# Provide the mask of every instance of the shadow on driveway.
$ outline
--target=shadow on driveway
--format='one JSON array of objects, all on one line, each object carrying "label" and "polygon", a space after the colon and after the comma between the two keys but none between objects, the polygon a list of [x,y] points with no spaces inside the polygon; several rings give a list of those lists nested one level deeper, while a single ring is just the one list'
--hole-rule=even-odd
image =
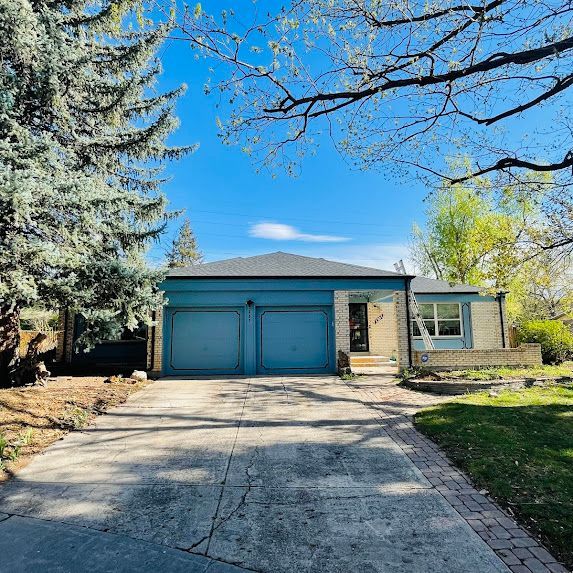
[{"label": "shadow on driveway", "polygon": [[[102,571],[113,562],[127,571],[158,571],[163,554],[169,564],[160,568],[173,572],[189,558],[186,571],[218,571],[227,564],[249,571],[274,572],[502,572],[508,569],[433,487],[387,434],[374,409],[365,406],[345,384],[335,377],[196,380],[161,380],[138,393],[123,406],[98,419],[95,427],[69,435],[22,471],[17,478],[0,489],[0,507],[9,517],[0,523],[0,549],[3,555],[18,555],[18,563],[5,571],[78,571],[72,565],[82,558],[87,570]],[[75,551],[74,561],[59,568],[57,556]],[[148,552],[150,562],[133,557]]]}]

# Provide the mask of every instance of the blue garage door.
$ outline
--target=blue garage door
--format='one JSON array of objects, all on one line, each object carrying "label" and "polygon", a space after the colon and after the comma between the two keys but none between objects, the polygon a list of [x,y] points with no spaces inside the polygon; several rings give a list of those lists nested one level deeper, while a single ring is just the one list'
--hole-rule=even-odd
[{"label": "blue garage door", "polygon": [[191,309],[173,310],[171,314],[171,325],[169,357],[169,373],[180,374],[190,373],[199,374],[239,374],[243,372],[242,343],[243,330],[242,323],[242,309],[224,308],[214,308],[210,309]]},{"label": "blue garage door", "polygon": [[333,371],[331,320],[331,309],[327,307],[297,308],[298,307],[284,308],[262,307],[257,310],[257,372],[262,374],[283,373],[323,373]]}]

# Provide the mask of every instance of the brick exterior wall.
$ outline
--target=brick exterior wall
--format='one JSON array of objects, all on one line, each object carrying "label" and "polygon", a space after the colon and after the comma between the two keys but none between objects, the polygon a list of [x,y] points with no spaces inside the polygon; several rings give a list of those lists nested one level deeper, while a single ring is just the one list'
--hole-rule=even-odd
[{"label": "brick exterior wall", "polygon": [[[504,320],[505,333],[505,339],[502,335],[500,311],[498,301],[471,302],[471,321],[473,337],[473,349],[500,349],[504,347],[504,339],[505,341],[505,347],[509,346],[509,335],[507,321],[508,320]],[[505,298],[502,301],[502,307],[505,319],[506,315],[505,310]]]},{"label": "brick exterior wall", "polygon": [[397,364],[400,369],[407,368],[409,365],[409,357],[408,350],[409,346],[408,341],[408,318],[406,298],[406,293],[403,291],[398,291],[394,293],[394,301],[396,326],[397,340]]},{"label": "brick exterior wall", "polygon": [[397,356],[398,348],[398,341],[397,324],[395,306],[393,302],[385,302],[383,303],[368,303],[367,307],[369,342],[369,353],[372,355],[377,355],[389,358],[393,355]]},{"label": "brick exterior wall", "polygon": [[336,354],[340,351],[344,352],[348,354],[350,350],[349,311],[349,296],[347,291],[334,291],[334,312],[335,332]]},{"label": "brick exterior wall", "polygon": [[[479,368],[499,366],[512,366],[521,367],[538,365],[542,363],[541,354],[541,346],[537,344],[524,344],[517,348],[438,350],[432,350],[414,351],[414,365],[427,367],[436,370]],[[429,359],[426,363],[422,361],[422,355],[428,355]]]},{"label": "brick exterior wall", "polygon": [[162,370],[163,348],[163,307],[160,307],[155,313],[154,326],[148,327],[147,348],[147,369],[150,376],[160,376]]},{"label": "brick exterior wall", "polygon": [[74,316],[70,313],[68,313],[67,325],[66,322],[66,310],[59,310],[58,327],[58,339],[56,349],[56,362],[61,362],[70,363],[72,358],[74,327]]}]

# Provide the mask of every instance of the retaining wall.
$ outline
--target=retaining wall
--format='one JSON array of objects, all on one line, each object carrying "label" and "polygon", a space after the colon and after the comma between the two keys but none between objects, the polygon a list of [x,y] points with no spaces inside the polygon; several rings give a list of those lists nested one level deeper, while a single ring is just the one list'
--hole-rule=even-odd
[{"label": "retaining wall", "polygon": [[541,346],[537,344],[523,344],[517,348],[480,349],[432,350],[413,351],[413,366],[421,366],[436,370],[480,368],[504,366],[520,367],[533,366],[541,364]]}]

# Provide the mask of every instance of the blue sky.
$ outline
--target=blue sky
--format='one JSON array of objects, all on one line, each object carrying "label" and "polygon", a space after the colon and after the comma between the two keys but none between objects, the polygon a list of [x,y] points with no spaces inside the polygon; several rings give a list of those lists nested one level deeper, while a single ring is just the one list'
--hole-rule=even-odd
[{"label": "blue sky", "polygon": [[[192,155],[168,166],[167,173],[173,178],[164,188],[172,209],[185,209],[207,260],[254,255],[278,250],[389,269],[396,260],[407,257],[407,246],[413,221],[423,223],[425,190],[413,176],[410,182],[396,180],[382,167],[377,171],[364,172],[351,168],[327,141],[321,142],[316,156],[304,159],[299,177],[293,178],[283,173],[257,173],[255,162],[238,148],[224,145],[217,136],[216,116],[226,116],[225,110],[217,107],[217,96],[204,96],[203,86],[208,76],[208,63],[197,58],[187,43],[174,41],[165,45],[160,53],[164,71],[158,88],[165,91],[185,82],[189,89],[179,102],[177,112],[181,126],[169,141],[175,145],[199,144],[199,149]],[[158,264],[177,227],[175,222],[160,246],[153,249],[151,259]]]}]

